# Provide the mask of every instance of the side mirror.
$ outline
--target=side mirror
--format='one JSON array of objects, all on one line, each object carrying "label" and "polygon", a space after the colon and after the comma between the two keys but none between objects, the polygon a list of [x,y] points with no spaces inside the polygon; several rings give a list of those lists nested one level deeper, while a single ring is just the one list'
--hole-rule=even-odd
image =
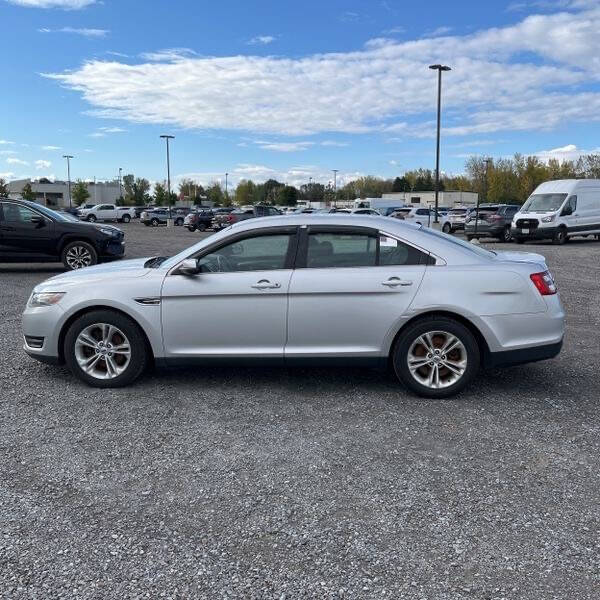
[{"label": "side mirror", "polygon": [[569,204],[567,207],[566,205],[562,211],[561,216],[568,216],[573,214],[573,210],[571,206]]},{"label": "side mirror", "polygon": [[45,220],[42,216],[36,215],[32,215],[30,221],[31,223],[37,226],[37,228],[40,228],[45,226]]},{"label": "side mirror", "polygon": [[199,267],[197,259],[185,259],[181,264],[178,270],[178,273],[183,275],[190,276],[196,275],[201,272]]}]

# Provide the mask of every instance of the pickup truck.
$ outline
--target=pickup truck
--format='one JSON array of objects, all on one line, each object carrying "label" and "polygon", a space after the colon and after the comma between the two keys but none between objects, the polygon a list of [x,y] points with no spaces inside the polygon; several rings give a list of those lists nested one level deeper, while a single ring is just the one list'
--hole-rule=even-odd
[{"label": "pickup truck", "polygon": [[82,220],[91,222],[102,221],[116,221],[126,223],[130,222],[134,218],[136,214],[133,207],[121,207],[111,204],[101,204],[88,208],[81,208],[78,212],[78,217]]},{"label": "pickup truck", "polygon": [[193,232],[197,230],[201,232],[213,227],[213,220],[215,217],[215,213],[209,208],[199,208],[193,212],[191,212],[184,218],[184,227],[188,229],[188,231]]},{"label": "pickup truck", "polygon": [[246,206],[233,210],[230,214],[218,215],[213,219],[213,228],[217,230],[247,219],[269,216],[275,216],[283,214],[278,209],[271,206],[259,205],[255,206]]}]

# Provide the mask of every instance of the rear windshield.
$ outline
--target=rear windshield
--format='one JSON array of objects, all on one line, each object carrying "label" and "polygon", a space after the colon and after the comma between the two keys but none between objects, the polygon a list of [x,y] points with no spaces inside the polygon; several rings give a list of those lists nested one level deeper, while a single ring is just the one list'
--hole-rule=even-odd
[{"label": "rear windshield", "polygon": [[552,212],[559,209],[568,195],[565,193],[556,193],[554,194],[537,194],[531,195],[522,207],[521,212]]},{"label": "rear windshield", "polygon": [[464,215],[467,213],[467,209],[453,209],[449,211],[450,216],[451,215]]}]

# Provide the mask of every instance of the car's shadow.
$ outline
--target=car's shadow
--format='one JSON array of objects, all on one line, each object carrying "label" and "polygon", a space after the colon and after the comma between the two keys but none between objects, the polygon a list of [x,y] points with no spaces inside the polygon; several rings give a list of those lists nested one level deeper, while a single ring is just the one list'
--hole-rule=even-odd
[{"label": "car's shadow", "polygon": [[67,271],[65,268],[59,265],[53,264],[30,264],[16,263],[14,264],[4,264],[0,266],[0,275],[3,274],[59,274]]}]

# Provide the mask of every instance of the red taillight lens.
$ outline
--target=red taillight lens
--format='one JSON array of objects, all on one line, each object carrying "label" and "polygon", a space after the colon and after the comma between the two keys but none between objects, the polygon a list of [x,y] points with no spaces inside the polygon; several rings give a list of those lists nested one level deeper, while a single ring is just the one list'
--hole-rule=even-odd
[{"label": "red taillight lens", "polygon": [[532,281],[541,295],[553,295],[557,293],[557,289],[553,279],[549,271],[544,272],[531,274],[530,277]]},{"label": "red taillight lens", "polygon": [[228,222],[233,223],[235,219],[233,215],[228,215],[227,218]]},{"label": "red taillight lens", "polygon": [[487,217],[487,220],[492,221],[497,221],[502,220],[502,216],[498,215],[491,215]]}]

